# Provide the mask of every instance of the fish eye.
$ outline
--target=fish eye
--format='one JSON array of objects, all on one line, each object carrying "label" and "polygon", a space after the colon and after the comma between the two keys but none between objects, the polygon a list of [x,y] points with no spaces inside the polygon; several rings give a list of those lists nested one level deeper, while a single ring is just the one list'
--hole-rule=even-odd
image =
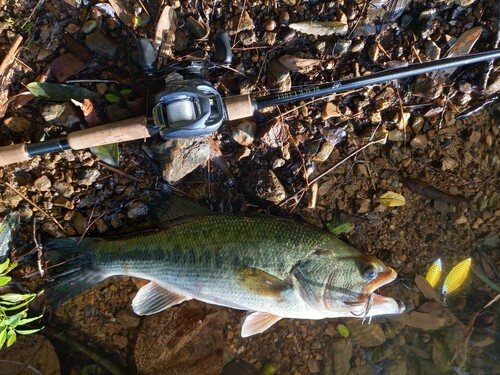
[{"label": "fish eye", "polygon": [[361,271],[362,278],[366,281],[370,281],[374,279],[377,275],[376,269],[374,265],[372,264],[368,264],[364,266]]}]

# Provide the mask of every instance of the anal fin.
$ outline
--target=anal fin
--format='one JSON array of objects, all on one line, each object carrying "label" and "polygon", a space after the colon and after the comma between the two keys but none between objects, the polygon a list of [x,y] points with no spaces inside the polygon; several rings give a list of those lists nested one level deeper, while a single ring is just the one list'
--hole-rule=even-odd
[{"label": "anal fin", "polygon": [[242,325],[241,336],[244,338],[257,334],[264,332],[277,322],[283,318],[269,313],[263,312],[254,312],[245,317]]},{"label": "anal fin", "polygon": [[181,303],[191,298],[174,293],[163,288],[154,282],[151,282],[139,289],[137,294],[132,301],[132,307],[134,312],[139,315],[151,315],[162,311],[170,307]]}]

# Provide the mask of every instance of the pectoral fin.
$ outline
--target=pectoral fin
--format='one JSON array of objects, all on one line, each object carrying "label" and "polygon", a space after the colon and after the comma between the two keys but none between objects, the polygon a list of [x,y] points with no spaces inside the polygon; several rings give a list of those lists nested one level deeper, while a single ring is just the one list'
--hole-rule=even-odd
[{"label": "pectoral fin", "polygon": [[139,290],[132,302],[132,307],[134,312],[139,315],[151,315],[159,312],[190,299],[190,298],[174,293],[163,288],[153,282],[150,282]]},{"label": "pectoral fin", "polygon": [[282,292],[291,288],[291,286],[279,278],[259,269],[251,267],[242,267],[238,273],[238,283],[245,288],[260,295],[270,297],[280,297]]},{"label": "pectoral fin", "polygon": [[242,325],[241,336],[244,338],[260,333],[264,332],[277,322],[282,319],[282,317],[274,315],[264,312],[255,312],[248,315],[244,320]]}]

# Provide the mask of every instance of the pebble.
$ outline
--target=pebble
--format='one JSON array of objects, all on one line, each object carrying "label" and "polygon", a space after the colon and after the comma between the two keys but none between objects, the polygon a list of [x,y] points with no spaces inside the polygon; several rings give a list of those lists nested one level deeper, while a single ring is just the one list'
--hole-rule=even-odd
[{"label": "pebble", "polygon": [[284,25],[288,24],[289,20],[290,20],[290,16],[288,12],[286,11],[282,11],[279,13],[279,17],[278,20],[279,24]]},{"label": "pebble", "polygon": [[443,91],[443,87],[436,81],[429,77],[424,75],[420,75],[422,76],[418,76],[413,87],[412,93],[414,96],[421,97],[428,99],[433,100],[437,98],[441,95]]},{"label": "pebble", "polygon": [[307,363],[309,371],[311,374],[315,374],[320,373],[320,371],[319,362],[316,360],[312,358],[310,358]]},{"label": "pebble", "polygon": [[272,170],[264,169],[259,170],[256,170],[249,174],[249,178],[243,181],[244,184],[249,193],[260,199],[276,204],[280,203],[287,196],[283,186]]},{"label": "pebble", "polygon": [[147,204],[143,202],[139,201],[135,201],[131,203],[130,203],[127,208],[127,217],[130,219],[138,219],[147,216],[149,212],[149,208]]},{"label": "pebble", "polygon": [[264,22],[263,25],[264,30],[269,31],[274,31],[276,27],[276,21],[275,21],[271,19]]},{"label": "pebble", "polygon": [[250,148],[246,147],[243,147],[239,148],[235,156],[236,160],[239,161],[246,157],[250,156],[251,152]]},{"label": "pebble", "polygon": [[342,114],[337,106],[331,102],[327,102],[323,108],[321,114],[322,119],[326,121],[330,118],[335,117],[340,117],[343,115]]},{"label": "pebble", "polygon": [[246,30],[239,33],[239,38],[241,42],[244,46],[249,46],[251,45],[257,41],[257,37],[255,31],[253,30]]},{"label": "pebble", "polygon": [[77,211],[73,214],[72,220],[73,224],[78,234],[84,234],[87,226],[87,219],[81,212]]},{"label": "pebble", "polygon": [[425,122],[425,120],[423,116],[416,116],[412,119],[411,126],[411,127],[414,133],[418,133],[417,134],[422,132]]},{"label": "pebble", "polygon": [[469,137],[469,141],[473,143],[479,143],[479,142],[481,138],[481,132],[479,131],[472,131],[471,135]]},{"label": "pebble", "polygon": [[346,375],[349,373],[351,366],[350,364],[353,350],[352,342],[350,339],[340,338],[335,338],[326,345],[323,366],[323,375]]},{"label": "pebble", "polygon": [[351,52],[356,53],[362,51],[364,47],[364,41],[360,40],[358,40],[353,43],[351,48]]},{"label": "pebble", "polygon": [[42,192],[47,191],[49,190],[51,186],[51,182],[49,178],[45,175],[42,176],[35,180],[34,185],[35,189]]},{"label": "pebble", "polygon": [[268,82],[271,87],[277,88],[279,92],[289,91],[291,88],[291,79],[289,71],[277,60],[279,59],[272,59],[268,65],[267,74]]},{"label": "pebble", "polygon": [[436,44],[436,43],[431,40],[426,40],[424,44],[424,52],[427,57],[431,60],[438,60],[441,54],[441,50]]},{"label": "pebble", "polygon": [[350,40],[341,40],[337,41],[333,49],[333,56],[337,57],[341,57],[342,56],[349,51],[350,46],[351,48],[352,41]]},{"label": "pebble", "polygon": [[424,135],[422,134],[418,134],[420,135],[416,135],[411,141],[410,144],[413,148],[420,149],[425,149],[427,146],[427,137]]},{"label": "pebble", "polygon": [[255,27],[253,20],[250,16],[248,12],[244,10],[243,12],[233,17],[229,22],[229,34],[233,35],[245,30],[253,30]]},{"label": "pebble", "polygon": [[71,210],[74,209],[74,205],[72,201],[69,200],[63,196],[58,196],[53,199],[54,206],[56,206],[63,207]]},{"label": "pebble", "polygon": [[361,319],[353,319],[346,322],[348,328],[350,333],[350,337],[358,344],[363,347],[376,347],[382,345],[386,341],[386,337],[381,325],[372,322],[372,324],[363,324]]},{"label": "pebble", "polygon": [[81,120],[80,115],[81,112],[71,103],[67,102],[65,103],[53,103],[45,105],[42,109],[41,114],[45,121],[50,124],[61,126],[68,128],[70,128],[78,124]]},{"label": "pebble", "polygon": [[327,160],[333,151],[335,147],[331,143],[327,142],[323,142],[318,152],[313,156],[311,160],[319,162],[323,162]]},{"label": "pebble", "polygon": [[210,29],[208,25],[198,20],[191,16],[189,16],[186,20],[186,26],[188,30],[195,39],[203,39],[207,37],[210,32]]},{"label": "pebble", "polygon": [[272,160],[271,165],[272,165],[272,169],[276,169],[282,167],[285,163],[286,161],[283,159],[278,157],[274,157]]},{"label": "pebble", "polygon": [[7,127],[12,131],[18,133],[23,133],[28,132],[33,128],[33,124],[27,119],[23,117],[11,117],[4,120],[3,119],[3,124]]},{"label": "pebble", "polygon": [[90,50],[101,55],[107,56],[113,59],[115,58],[118,52],[118,43],[111,39],[103,33],[100,29],[96,29],[91,33],[87,35],[85,43]]},{"label": "pebble", "polygon": [[268,45],[274,45],[276,42],[277,37],[277,33],[275,32],[270,32],[266,31],[263,35],[262,38],[262,42]]},{"label": "pebble", "polygon": [[70,198],[74,193],[74,187],[70,184],[66,182],[62,181],[56,181],[53,186],[54,186],[54,189],[62,195],[67,198]]},{"label": "pebble", "polygon": [[373,62],[377,62],[379,54],[379,47],[375,44],[373,45],[371,45],[368,49],[368,58]]},{"label": "pebble", "polygon": [[100,173],[97,169],[91,168],[84,170],[78,181],[78,183],[82,185],[89,186],[93,184],[97,179],[100,175]]}]

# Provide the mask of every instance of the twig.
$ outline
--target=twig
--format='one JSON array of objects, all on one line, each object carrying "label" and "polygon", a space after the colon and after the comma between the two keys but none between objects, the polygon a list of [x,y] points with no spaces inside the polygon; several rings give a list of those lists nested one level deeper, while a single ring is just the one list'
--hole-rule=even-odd
[{"label": "twig", "polygon": [[103,162],[99,161],[98,163],[99,165],[108,169],[123,176],[138,182],[142,181],[141,180],[135,177],[134,177],[127,173],[121,170]]},{"label": "twig", "polygon": [[42,333],[51,338],[58,340],[72,349],[83,354],[84,355],[113,375],[126,375],[126,372],[119,367],[118,366],[94,351],[84,344],[78,341],[74,338],[69,336],[64,332],[60,332],[50,327],[45,327]]},{"label": "twig", "polygon": [[20,46],[23,40],[23,37],[19,35],[14,42],[8,52],[1,64],[0,67],[0,77],[3,77],[5,72],[11,65],[14,62]]},{"label": "twig", "polygon": [[297,204],[304,194],[310,187],[312,185],[347,161],[361,152],[368,147],[375,144],[384,143],[387,141],[387,134],[384,138],[377,140],[368,142],[367,144],[361,147],[321,174],[312,179],[306,186],[301,189],[296,193],[284,199],[279,205],[281,206],[292,199],[297,198]]},{"label": "twig", "polygon": [[42,247],[39,243],[37,239],[36,232],[36,216],[33,221],[33,239],[35,243],[35,250],[37,253],[37,265],[39,273],[42,278],[44,277],[44,271],[42,265]]},{"label": "twig", "polygon": [[32,205],[34,207],[37,209],[49,219],[55,223],[64,233],[66,233],[65,229],[62,226],[53,216],[49,214],[40,207],[34,202],[15,188],[9,183],[5,181],[5,185],[9,187],[11,189],[22,198]]}]

